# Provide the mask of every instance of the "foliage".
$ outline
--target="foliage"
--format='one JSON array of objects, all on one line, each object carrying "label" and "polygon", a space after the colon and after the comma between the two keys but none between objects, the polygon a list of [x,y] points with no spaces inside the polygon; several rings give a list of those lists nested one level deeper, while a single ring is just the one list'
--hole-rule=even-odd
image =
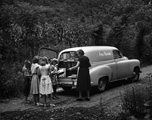
[{"label": "foliage", "polygon": [[104,25],[100,24],[98,25],[98,29],[92,32],[92,36],[94,39],[94,44],[96,45],[100,45],[98,46],[104,45],[103,34],[104,33],[103,26]]},{"label": "foliage", "polygon": [[6,66],[0,69],[1,74],[0,79],[0,98],[6,98],[16,96],[20,96],[22,93],[23,84],[23,80],[22,73],[19,72],[19,70],[21,66],[20,64],[16,63],[13,64],[8,66]]},{"label": "foliage", "polygon": [[[96,1],[88,0],[83,1],[79,0],[78,1],[64,0],[59,0],[55,2],[52,0],[51,1],[45,0],[40,1],[22,0],[17,0],[10,3],[6,2],[6,3],[2,5],[1,12],[1,23],[3,23],[0,28],[1,37],[1,41],[0,43],[2,51],[3,59],[15,61],[22,61],[26,58],[32,59],[33,56],[37,54],[38,49],[43,46],[55,46],[59,44],[67,47],[93,45],[110,45],[115,46],[119,48],[129,57],[134,57],[134,53],[131,55],[127,53],[127,50],[123,49],[123,45],[131,42],[130,38],[134,41],[138,41],[129,47],[135,48],[134,47],[136,43],[137,49],[135,52],[135,54],[139,59],[143,59],[140,54],[142,54],[141,49],[142,51],[143,46],[142,46],[145,41],[144,36],[151,33],[150,31],[151,21],[151,7],[140,0],[133,1],[131,0],[127,1],[127,0],[106,1],[94,0]],[[138,29],[133,29],[135,34],[132,37],[128,32],[130,27]],[[144,28],[146,33],[144,35],[143,33]],[[108,25],[110,27],[104,27]],[[141,23],[143,24],[141,28]],[[60,48],[65,48],[64,46]]]},{"label": "foliage", "polygon": [[123,30],[124,28],[118,24],[116,24],[115,27],[113,27],[109,34],[107,41],[109,45],[114,46],[118,48],[122,47],[121,46],[121,43],[123,39]]},{"label": "foliage", "polygon": [[[146,113],[145,112],[146,110],[145,103],[150,100],[149,93],[147,90],[147,86],[146,86],[137,85],[133,86],[131,90],[126,88],[125,90],[125,94],[122,97],[122,110],[120,114],[121,118],[122,117],[125,116],[135,116],[137,118],[142,118],[144,117]],[[122,115],[123,113],[123,116],[121,116]]]}]

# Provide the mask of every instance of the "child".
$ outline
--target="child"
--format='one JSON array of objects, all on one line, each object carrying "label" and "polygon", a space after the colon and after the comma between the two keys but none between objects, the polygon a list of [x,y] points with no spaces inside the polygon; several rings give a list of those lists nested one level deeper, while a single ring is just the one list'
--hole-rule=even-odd
[{"label": "child", "polygon": [[30,70],[31,66],[31,62],[29,60],[25,60],[24,63],[24,65],[22,69],[23,74],[24,78],[24,88],[23,93],[25,97],[25,102],[27,103],[28,98],[30,91],[31,77],[31,71]]},{"label": "child", "polygon": [[55,58],[53,59],[52,60],[52,68],[51,75],[53,88],[54,93],[53,91],[53,97],[51,98],[55,99],[59,99],[58,98],[56,95],[57,83],[57,59]]},{"label": "child", "polygon": [[48,61],[46,57],[42,60],[40,70],[41,77],[40,80],[40,93],[43,97],[43,103],[45,108],[47,106],[46,99],[48,96],[50,101],[49,104],[49,105],[54,107],[55,105],[51,103],[52,101],[51,94],[53,93],[52,82],[49,75],[51,67],[50,68],[50,64],[48,64]]},{"label": "child", "polygon": [[32,75],[31,88],[31,89],[30,93],[33,94],[34,104],[35,105],[39,106],[39,69],[40,65],[37,63],[39,63],[39,59],[38,56],[35,56],[32,61],[31,71]]}]

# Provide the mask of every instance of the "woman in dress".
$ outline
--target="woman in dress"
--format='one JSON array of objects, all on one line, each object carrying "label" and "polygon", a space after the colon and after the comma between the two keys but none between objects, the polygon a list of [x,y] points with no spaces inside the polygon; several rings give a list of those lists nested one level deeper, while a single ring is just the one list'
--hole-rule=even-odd
[{"label": "woman in dress", "polygon": [[45,108],[47,106],[46,99],[48,96],[50,103],[49,101],[49,105],[52,106],[56,106],[50,102],[53,102],[52,101],[52,100],[51,96],[52,98],[51,94],[53,93],[52,82],[49,76],[51,69],[51,67],[49,63],[48,65],[48,61],[46,57],[44,58],[43,59],[41,63],[40,72],[41,76],[40,81],[40,94],[42,95],[43,99],[43,104]]},{"label": "woman in dress", "polygon": [[39,63],[39,59],[38,56],[35,56],[32,61],[31,69],[32,77],[31,84],[31,88],[30,93],[33,94],[34,104],[38,106],[39,106],[39,69],[40,65],[37,63]]},{"label": "woman in dress", "polygon": [[84,99],[88,101],[90,100],[90,92],[91,86],[90,79],[89,68],[91,65],[89,61],[89,58],[86,56],[84,56],[84,51],[80,49],[80,50],[77,51],[77,54],[79,58],[78,57],[78,61],[76,65],[76,66],[69,68],[69,70],[71,70],[75,69],[79,67],[78,72],[77,85],[76,87],[79,93],[79,97],[75,100],[79,101],[83,101],[82,97],[82,93],[83,91],[87,92],[87,97]]}]

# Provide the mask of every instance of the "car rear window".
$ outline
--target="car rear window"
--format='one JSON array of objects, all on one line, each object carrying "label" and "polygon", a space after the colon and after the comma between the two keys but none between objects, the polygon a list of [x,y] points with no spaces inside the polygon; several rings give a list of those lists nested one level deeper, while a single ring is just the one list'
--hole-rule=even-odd
[{"label": "car rear window", "polygon": [[60,60],[64,60],[62,61],[68,60],[66,61],[71,60],[76,60],[78,58],[76,52],[75,51],[71,51],[69,52],[65,52],[60,55]]}]

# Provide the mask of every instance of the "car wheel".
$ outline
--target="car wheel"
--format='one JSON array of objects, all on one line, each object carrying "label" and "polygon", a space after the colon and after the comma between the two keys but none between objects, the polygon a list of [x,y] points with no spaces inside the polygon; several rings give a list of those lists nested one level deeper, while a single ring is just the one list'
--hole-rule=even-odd
[{"label": "car wheel", "polygon": [[99,92],[101,92],[105,91],[107,84],[107,80],[104,78],[100,78],[98,82],[98,88]]},{"label": "car wheel", "polygon": [[69,92],[72,88],[73,87],[62,87],[64,91]]},{"label": "car wheel", "polygon": [[132,78],[132,82],[137,82],[139,79],[140,75],[140,71],[137,67],[136,69],[134,69]]}]

